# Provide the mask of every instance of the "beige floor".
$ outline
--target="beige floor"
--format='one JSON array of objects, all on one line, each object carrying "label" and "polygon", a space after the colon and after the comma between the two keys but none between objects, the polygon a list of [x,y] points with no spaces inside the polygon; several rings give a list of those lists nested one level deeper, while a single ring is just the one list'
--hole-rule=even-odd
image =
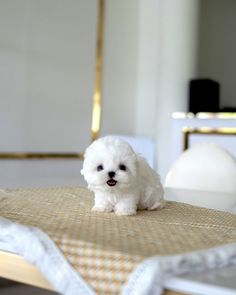
[{"label": "beige floor", "polygon": [[57,293],[37,288],[32,287],[27,285],[20,284],[0,278],[0,294],[3,295],[56,295]]}]

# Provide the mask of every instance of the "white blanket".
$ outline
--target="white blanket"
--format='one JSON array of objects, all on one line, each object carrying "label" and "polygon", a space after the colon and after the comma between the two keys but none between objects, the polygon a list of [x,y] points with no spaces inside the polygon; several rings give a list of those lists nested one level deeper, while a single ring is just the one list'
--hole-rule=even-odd
[{"label": "white blanket", "polygon": [[[72,267],[67,261],[55,244],[47,235],[37,228],[23,226],[1,218],[0,221],[0,246],[2,250],[8,251],[12,251],[24,257],[29,262],[35,265],[42,273],[51,284],[55,290],[62,294],[69,295],[94,295],[95,293],[92,289]],[[236,244],[234,243],[206,250],[189,253],[181,255],[152,257],[142,262],[130,276],[122,291],[122,295],[157,295],[162,293],[163,289],[163,281],[174,276],[220,268],[230,265],[236,265]]]}]

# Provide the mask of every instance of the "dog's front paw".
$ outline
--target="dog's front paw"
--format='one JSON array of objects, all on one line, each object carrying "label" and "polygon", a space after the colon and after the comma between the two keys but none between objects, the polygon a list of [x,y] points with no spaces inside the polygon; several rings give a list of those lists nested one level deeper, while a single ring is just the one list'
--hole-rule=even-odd
[{"label": "dog's front paw", "polygon": [[97,212],[112,212],[113,210],[112,206],[106,205],[107,206],[102,206],[94,205],[92,209],[92,211]]},{"label": "dog's front paw", "polygon": [[120,216],[123,216],[136,215],[136,209],[134,208],[116,208],[115,213]]}]

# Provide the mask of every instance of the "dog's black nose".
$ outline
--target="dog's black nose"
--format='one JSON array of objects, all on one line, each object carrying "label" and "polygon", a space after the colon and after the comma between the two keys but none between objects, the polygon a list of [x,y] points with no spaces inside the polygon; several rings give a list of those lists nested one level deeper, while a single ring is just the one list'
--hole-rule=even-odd
[{"label": "dog's black nose", "polygon": [[111,171],[109,172],[108,173],[109,177],[112,178],[115,176],[115,172]]}]

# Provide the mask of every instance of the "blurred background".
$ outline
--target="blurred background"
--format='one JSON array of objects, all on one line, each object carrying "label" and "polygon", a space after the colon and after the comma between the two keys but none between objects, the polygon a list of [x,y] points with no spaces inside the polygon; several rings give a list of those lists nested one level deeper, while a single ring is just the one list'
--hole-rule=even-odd
[{"label": "blurred background", "polygon": [[[102,76],[102,110],[100,136],[111,134],[125,136],[148,160],[164,179],[171,164],[182,151],[182,127],[190,126],[236,127],[234,113],[236,105],[235,89],[236,65],[236,0],[110,0],[104,2],[104,22]],[[96,42],[99,0],[0,0],[0,152],[65,152],[70,153],[83,152],[91,140],[91,131],[92,103],[95,82]],[[49,160],[0,160],[0,187],[84,185],[80,173],[82,161],[77,159]],[[190,79],[206,79],[216,80],[219,85],[219,111],[230,111],[231,117],[222,119],[189,117],[189,91]],[[230,148],[236,151],[235,139],[230,136]]]}]

